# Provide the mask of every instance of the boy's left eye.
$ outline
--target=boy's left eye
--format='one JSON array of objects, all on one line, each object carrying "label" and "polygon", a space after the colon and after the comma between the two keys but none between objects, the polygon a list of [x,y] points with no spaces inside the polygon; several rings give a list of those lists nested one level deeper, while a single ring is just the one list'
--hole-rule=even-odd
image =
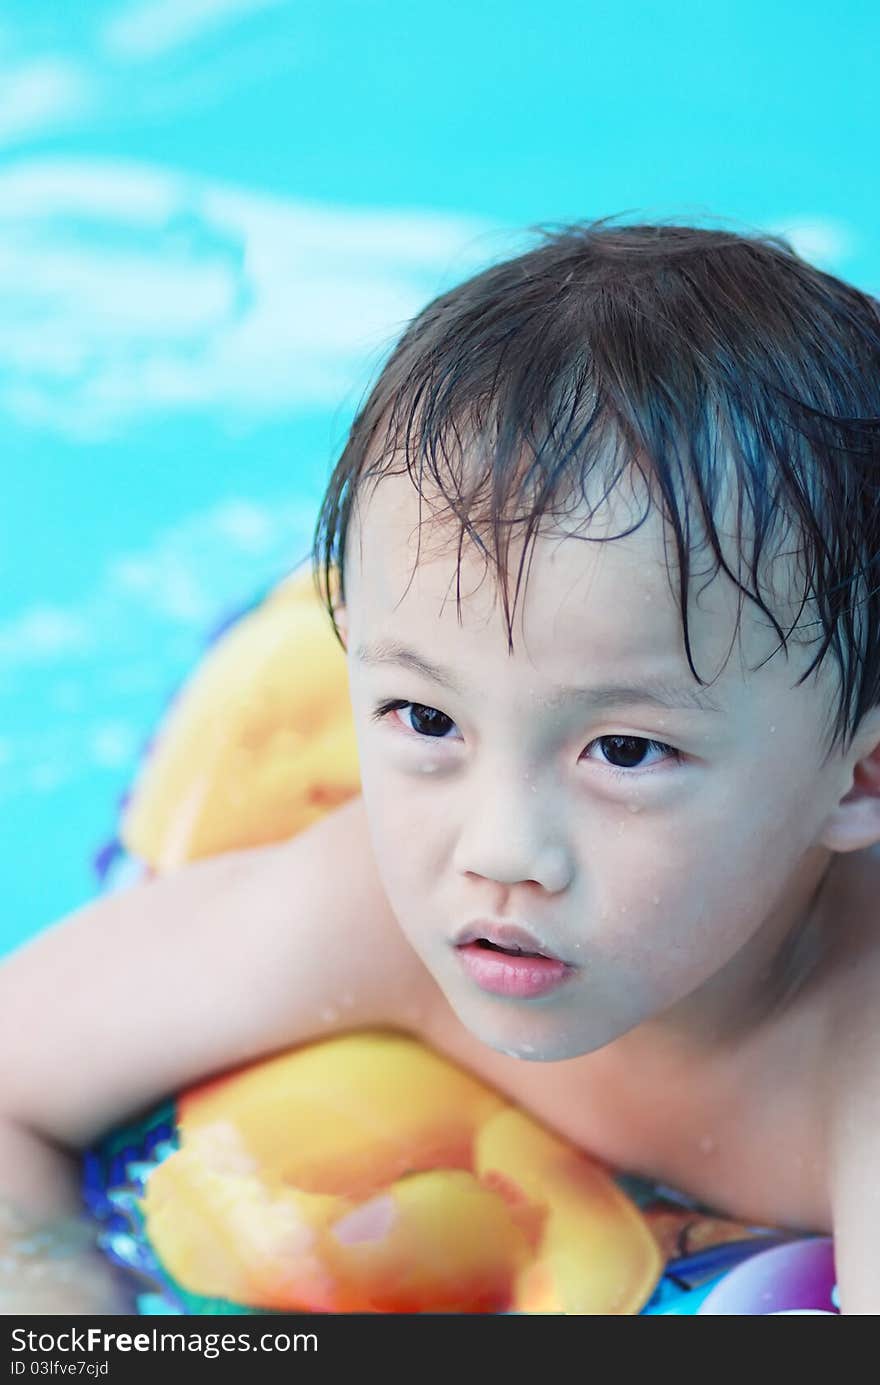
[{"label": "boy's left eye", "polygon": [[[627,735],[606,734],[588,743],[587,750],[594,746],[603,748],[600,762],[619,777],[625,777],[627,772],[642,767],[641,761],[647,750],[663,751],[677,762],[682,758],[679,752],[669,744],[642,737]],[[456,725],[445,713],[427,705],[413,703],[398,699],[380,703],[372,713],[372,719],[378,722],[393,712],[408,709],[415,735],[422,738],[446,739],[448,730]]]}]

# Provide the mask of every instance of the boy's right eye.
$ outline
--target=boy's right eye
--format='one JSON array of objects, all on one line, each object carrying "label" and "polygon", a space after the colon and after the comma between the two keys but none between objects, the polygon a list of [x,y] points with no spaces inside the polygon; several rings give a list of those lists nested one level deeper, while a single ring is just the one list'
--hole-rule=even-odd
[{"label": "boy's right eye", "polygon": [[455,723],[443,712],[429,706],[396,699],[379,704],[372,714],[372,720],[379,722],[393,712],[411,709],[411,729],[413,733],[424,738],[442,739]]}]

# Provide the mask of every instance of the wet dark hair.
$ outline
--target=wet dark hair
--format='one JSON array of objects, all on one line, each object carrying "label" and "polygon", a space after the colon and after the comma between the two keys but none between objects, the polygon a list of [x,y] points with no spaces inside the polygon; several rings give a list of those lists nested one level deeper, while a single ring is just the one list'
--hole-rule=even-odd
[{"label": "wet dark hair", "polygon": [[[736,586],[770,621],[784,651],[809,628],[820,647],[799,685],[832,653],[840,675],[829,751],[853,736],[866,712],[880,702],[880,304],[865,293],[804,261],[783,237],[675,224],[621,224],[607,219],[530,230],[541,238],[535,248],[484,270],[428,304],[410,323],[357,413],[320,508],[311,552],[315,581],[337,634],[333,602],[345,600],[344,545],[364,481],[407,470],[423,500],[425,473],[459,523],[457,601],[463,540],[467,533],[495,567],[502,593],[509,646],[513,647],[507,576],[510,530],[527,526],[514,597],[515,608],[528,544],[545,517],[587,497],[587,482],[598,465],[605,499],[628,467],[642,474],[649,505],[630,533],[656,503],[676,540],[678,600],[688,664],[697,681],[688,628],[687,597],[697,537]],[[786,632],[761,591],[761,562],[772,540],[795,558],[801,609]],[[717,524],[732,495],[736,506],[736,572],[728,563]],[[813,619],[798,623],[808,601]]]}]

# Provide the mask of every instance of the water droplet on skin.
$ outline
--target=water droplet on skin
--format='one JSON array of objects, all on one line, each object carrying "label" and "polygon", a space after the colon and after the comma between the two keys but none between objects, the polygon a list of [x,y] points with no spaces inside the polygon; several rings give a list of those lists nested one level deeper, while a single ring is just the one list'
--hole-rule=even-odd
[{"label": "water droplet on skin", "polygon": [[770,734],[775,732],[775,726],[770,725],[769,730]]},{"label": "water droplet on skin", "polygon": [[534,1054],[536,1051],[535,1045],[524,1043],[521,1046],[522,1053],[529,1054]]},{"label": "water droplet on skin", "polygon": [[319,1017],[322,1022],[328,1024],[332,1024],[338,1019],[339,1015],[338,1011],[333,1007],[324,1007],[320,1012]]},{"label": "water droplet on skin", "polygon": [[419,767],[422,773],[429,774],[436,772],[439,767],[437,763],[428,761],[422,763]]},{"label": "water droplet on skin", "polygon": [[644,805],[638,801],[630,801],[627,805],[628,811],[632,814],[640,812]]},{"label": "water droplet on skin", "polygon": [[600,915],[603,920],[607,920],[609,916],[609,911],[607,908],[603,908]]},{"label": "water droplet on skin", "polygon": [[702,1154],[708,1155],[714,1152],[716,1148],[716,1141],[714,1137],[709,1134],[704,1134],[699,1141],[699,1149]]},{"label": "water droplet on skin", "polygon": [[658,895],[654,895],[652,898],[652,902],[655,906],[660,904],[662,898]]},{"label": "water droplet on skin", "polygon": [[621,905],[619,911],[622,915],[623,914],[627,912],[627,906],[625,905]]}]

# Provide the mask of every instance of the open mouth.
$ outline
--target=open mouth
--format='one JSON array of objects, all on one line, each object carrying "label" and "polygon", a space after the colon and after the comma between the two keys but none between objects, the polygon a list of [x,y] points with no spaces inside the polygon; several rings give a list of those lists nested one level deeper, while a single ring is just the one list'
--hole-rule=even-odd
[{"label": "open mouth", "polygon": [[487,950],[502,953],[503,955],[548,959],[544,953],[530,951],[516,946],[502,946],[484,938],[479,938],[474,940],[472,945]]}]

